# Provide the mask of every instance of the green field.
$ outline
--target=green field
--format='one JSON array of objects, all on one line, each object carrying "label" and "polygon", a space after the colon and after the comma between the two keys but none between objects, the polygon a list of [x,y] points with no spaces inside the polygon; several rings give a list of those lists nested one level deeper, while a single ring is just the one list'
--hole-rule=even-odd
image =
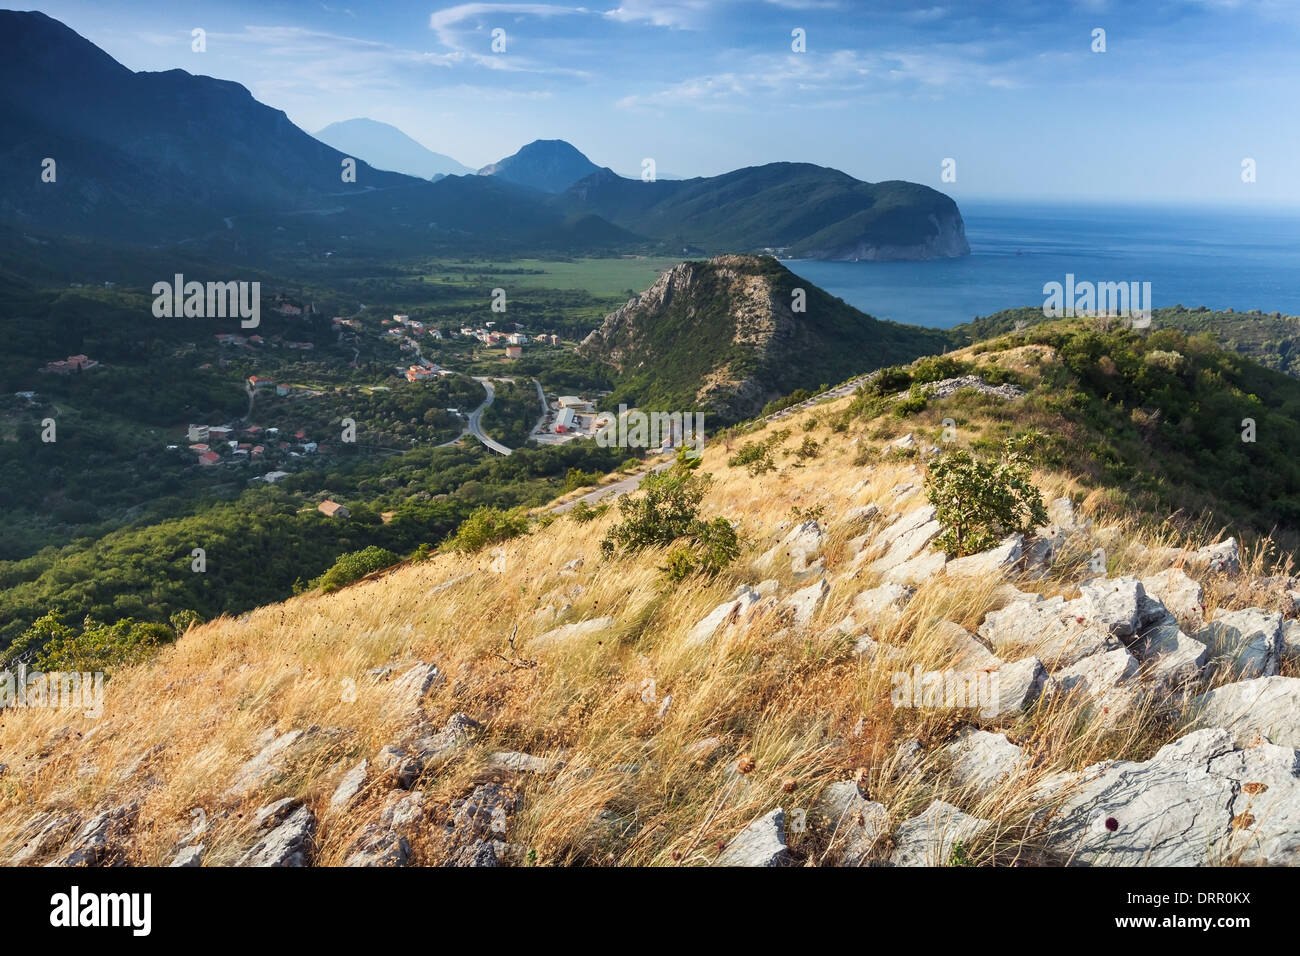
[{"label": "green field", "polygon": [[426,281],[461,282],[468,277],[488,279],[507,288],[512,286],[559,290],[582,290],[599,297],[621,295],[630,289],[636,292],[643,291],[656,280],[661,272],[675,265],[681,260],[667,257],[641,257],[637,258],[605,258],[556,261],[533,259],[524,259],[466,264],[447,262],[432,263],[430,269],[423,274]]}]

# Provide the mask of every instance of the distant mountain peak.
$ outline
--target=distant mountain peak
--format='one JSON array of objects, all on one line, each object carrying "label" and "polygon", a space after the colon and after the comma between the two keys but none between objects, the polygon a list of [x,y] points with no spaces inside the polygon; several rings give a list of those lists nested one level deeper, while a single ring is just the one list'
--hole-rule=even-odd
[{"label": "distant mountain peak", "polygon": [[514,154],[479,170],[479,175],[496,176],[514,183],[552,193],[560,193],[591,174],[599,171],[599,167],[574,146],[563,139],[536,140],[526,145]]},{"label": "distant mountain peak", "polygon": [[368,118],[354,118],[348,120],[332,123],[314,134],[317,139],[349,155],[362,159],[376,168],[403,173],[425,179],[439,178],[443,176],[473,174],[474,170],[446,155],[430,150],[395,126]]}]

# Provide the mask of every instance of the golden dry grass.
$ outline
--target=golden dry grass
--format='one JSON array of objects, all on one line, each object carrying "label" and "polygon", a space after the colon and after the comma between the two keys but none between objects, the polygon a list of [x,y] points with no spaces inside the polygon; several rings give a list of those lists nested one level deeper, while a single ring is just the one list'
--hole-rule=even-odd
[{"label": "golden dry grass", "polygon": [[[1037,780],[1105,758],[1144,757],[1175,736],[1177,727],[1147,706],[1114,728],[1060,699],[1016,720],[1006,731],[1031,760],[1025,771],[981,798],[948,783],[941,748],[966,722],[967,714],[893,708],[890,676],[898,667],[945,667],[944,621],[972,630],[1002,601],[1000,574],[925,582],[901,615],[867,624],[873,638],[902,652],[902,664],[854,655],[853,638],[834,629],[857,593],[878,583],[867,570],[849,579],[849,539],[885,521],[849,528],[836,522],[845,509],[873,502],[892,515],[925,503],[918,463],[881,457],[870,469],[852,465],[862,448],[910,430],[925,444],[939,436],[889,419],[833,432],[826,408],[814,408],[742,440],[789,428],[775,472],[758,478],[727,464],[723,447],[707,447],[703,469],[715,477],[704,512],[736,519],[747,546],[741,562],[716,578],[666,586],[658,570],[662,553],[602,559],[598,542],[616,518],[614,510],[586,525],[565,518],[504,545],[504,566],[490,555],[441,554],[326,595],[310,594],[196,628],[148,664],[119,673],[109,682],[104,716],[95,721],[56,710],[5,711],[0,723],[0,859],[14,852],[24,823],[45,809],[73,808],[84,814],[134,798],[143,801],[128,859],[139,864],[166,864],[199,807],[207,817],[208,863],[232,863],[247,845],[251,811],[281,796],[303,797],[320,816],[317,861],[337,864],[360,827],[377,813],[386,789],[374,786],[348,814],[328,814],[327,800],[345,770],[402,736],[410,715],[392,704],[391,686],[365,676],[373,668],[434,661],[448,678],[422,705],[433,726],[460,711],[487,725],[480,741],[419,783],[432,806],[444,807],[479,781],[502,775],[486,766],[489,753],[505,749],[564,759],[559,772],[510,778],[525,798],[507,837],[540,864],[694,865],[710,862],[730,836],[775,806],[812,809],[825,785],[859,774],[871,798],[887,805],[895,825],[938,797],[998,824],[970,850],[978,863],[1034,859],[1038,852],[1027,794]],[[822,506],[830,532],[824,554],[832,592],[807,629],[794,628],[773,612],[700,648],[688,644],[687,633],[740,584],[776,578],[783,594],[798,586],[786,561],[766,572],[752,565],[792,522],[791,509]],[[1183,543],[1129,524],[1094,530],[1074,541],[1051,576],[1016,586],[1073,598],[1079,569],[1104,540],[1111,575],[1154,570],[1145,548]],[[260,733],[310,727],[338,728],[275,780],[241,798],[226,795],[238,768],[258,750]],[[540,646],[534,639],[560,624],[609,615],[618,623],[599,635]],[[837,859],[823,828],[787,833],[792,851],[812,865]],[[1043,471],[1034,476],[1046,499],[1070,495],[1088,511],[1087,493],[1068,476]],[[791,454],[807,433],[823,444],[817,457],[801,464]],[[416,840],[416,862],[440,863],[439,843]],[[919,766],[905,766],[899,745],[914,738],[923,746]],[[892,489],[907,481],[917,486],[901,500]],[[1231,599],[1211,585],[1207,604]],[[574,574],[562,568],[579,555],[584,563]],[[1250,571],[1264,571],[1262,552]]]}]

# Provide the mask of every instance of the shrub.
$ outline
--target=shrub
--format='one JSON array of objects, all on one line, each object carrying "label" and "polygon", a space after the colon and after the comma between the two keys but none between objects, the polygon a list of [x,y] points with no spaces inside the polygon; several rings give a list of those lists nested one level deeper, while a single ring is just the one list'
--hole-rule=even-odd
[{"label": "shrub", "polygon": [[963,448],[944,453],[930,465],[926,478],[927,494],[944,529],[936,540],[939,547],[950,555],[961,556],[990,548],[1004,536],[1014,533],[1027,533],[1048,520],[1041,493],[1030,481],[1030,468],[1027,453],[1033,439],[1021,438],[1004,441],[1002,456],[997,459],[976,457]]},{"label": "shrub", "polygon": [[909,387],[912,382],[912,376],[908,370],[899,366],[892,366],[881,369],[875,378],[860,387],[861,394],[871,396],[882,396],[895,394]]},{"label": "shrub", "polygon": [[660,568],[670,582],[677,582],[696,574],[712,576],[724,569],[740,555],[740,546],[737,534],[727,519],[719,517],[710,522],[700,522],[694,537],[689,543],[676,546],[668,553],[666,565]]},{"label": "shrub", "polygon": [[648,547],[678,544],[668,553],[666,565],[660,568],[671,581],[678,581],[693,574],[713,575],[726,567],[739,556],[739,540],[730,523],[724,517],[705,522],[698,516],[700,504],[712,480],[707,474],[694,474],[684,462],[662,472],[647,475],[640,486],[644,494],[619,498],[618,507],[622,520],[612,528],[600,546],[607,556],[616,552],[633,553]]},{"label": "shrub", "polygon": [[730,458],[728,462],[732,467],[745,466],[752,478],[773,470],[776,466],[772,456],[772,443],[770,439],[761,442],[746,442],[735,455]]},{"label": "shrub", "polygon": [[488,545],[498,543],[526,533],[528,526],[528,520],[522,509],[504,510],[488,506],[479,506],[461,524],[454,535],[445,544],[446,550],[465,552],[474,552]]},{"label": "shrub", "polygon": [[624,496],[618,500],[618,509],[622,520],[610,530],[601,547],[607,554],[619,549],[626,553],[638,551],[646,547],[670,544],[693,533],[696,528],[698,509],[711,481],[708,475],[696,475],[684,468],[676,467],[649,474],[641,481],[640,490],[645,494]]},{"label": "shrub", "polygon": [[603,515],[608,509],[608,504],[602,504],[594,508],[589,505],[585,500],[580,500],[569,513],[571,518],[579,523],[587,523]]},{"label": "shrub", "polygon": [[44,645],[35,660],[35,668],[44,672],[54,671],[111,674],[115,669],[144,662],[153,657],[162,646],[174,640],[176,634],[167,625],[124,618],[110,625],[86,617],[80,632],[59,622],[52,612],[35,621],[25,638],[31,636]]},{"label": "shrub", "polygon": [[899,418],[922,411],[927,407],[927,397],[915,383],[910,389],[907,397],[896,402],[894,408],[894,415]]},{"label": "shrub", "polygon": [[395,554],[377,546],[370,546],[362,550],[343,554],[336,561],[333,566],[312,582],[311,586],[320,588],[326,593],[334,591],[367,575],[397,564],[399,560]]},{"label": "shrub", "polygon": [[805,436],[804,440],[794,454],[801,461],[805,461],[816,457],[820,447],[818,441],[811,436]]},{"label": "shrub", "polygon": [[567,473],[561,493],[566,493],[580,488],[599,484],[603,475],[598,472],[583,472],[580,468],[570,467]]},{"label": "shrub", "polygon": [[913,364],[912,372],[912,380],[914,384],[925,384],[958,377],[969,374],[974,368],[973,364],[942,355],[924,357]]}]

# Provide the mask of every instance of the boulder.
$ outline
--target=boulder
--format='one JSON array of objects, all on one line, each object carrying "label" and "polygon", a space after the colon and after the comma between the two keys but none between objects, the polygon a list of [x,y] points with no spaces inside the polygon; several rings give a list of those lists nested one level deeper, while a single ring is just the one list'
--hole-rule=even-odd
[{"label": "boulder", "polygon": [[978,715],[982,721],[997,722],[1011,718],[1032,708],[1046,692],[1055,687],[1040,659],[1029,657],[1012,663],[1003,663],[998,670],[993,685],[997,697],[981,708]]},{"label": "boulder", "polygon": [[345,810],[353,801],[361,791],[367,780],[368,763],[364,758],[348,772],[339,783],[331,797],[328,805],[330,812],[339,812]]},{"label": "boulder", "polygon": [[887,583],[878,587],[861,592],[852,601],[852,614],[858,619],[864,619],[873,623],[878,616],[893,615],[902,610],[915,593],[916,589],[895,583]]},{"label": "boulder", "polygon": [[1171,692],[1197,680],[1202,676],[1209,659],[1209,651],[1205,644],[1184,634],[1176,623],[1158,625],[1148,630],[1130,648],[1142,665],[1142,676],[1151,682],[1153,689],[1162,692]]},{"label": "boulder", "polygon": [[437,666],[431,663],[417,662],[407,669],[390,683],[390,703],[404,710],[415,710],[422,700],[436,687],[446,680]]},{"label": "boulder", "polygon": [[1281,636],[1281,652],[1283,660],[1293,663],[1300,662],[1300,621],[1294,620],[1288,620],[1283,625]]},{"label": "boulder", "polygon": [[1021,534],[1013,534],[1002,541],[998,546],[986,551],[949,561],[944,569],[946,574],[958,576],[970,576],[989,575],[1015,564],[1024,554],[1024,540]]},{"label": "boulder", "polygon": [[231,784],[225,792],[225,798],[241,798],[269,782],[283,772],[284,765],[291,752],[306,738],[303,730],[292,730],[278,735],[272,730],[264,733],[259,739],[263,744],[261,750],[238,769]]},{"label": "boulder", "polygon": [[1211,622],[1194,636],[1207,646],[1218,664],[1227,667],[1234,676],[1249,678],[1277,675],[1280,664],[1282,644],[1282,619],[1280,614],[1252,608],[1233,611],[1218,611]]},{"label": "boulder", "polygon": [[908,585],[919,585],[943,572],[947,561],[946,556],[942,553],[928,550],[886,571],[883,575],[884,582]]},{"label": "boulder", "polygon": [[1204,594],[1202,586],[1179,568],[1171,568],[1162,572],[1142,579],[1142,585],[1148,595],[1160,601],[1177,620],[1179,624],[1193,630],[1199,629],[1204,621]]},{"label": "boulder", "polygon": [[991,733],[983,730],[967,729],[957,736],[956,740],[943,749],[943,753],[951,761],[951,781],[956,787],[971,791],[975,797],[982,797],[991,792],[1022,764],[1024,757],[1022,749],[1011,743],[1004,734]]},{"label": "boulder", "polygon": [[781,602],[782,606],[793,610],[793,623],[798,626],[807,626],[824,602],[830,590],[830,586],[824,577],[816,582],[792,594]]},{"label": "boulder", "polygon": [[125,858],[129,832],[138,812],[138,803],[129,803],[102,811],[85,823],[72,838],[61,856],[50,865],[70,867],[115,865]]},{"label": "boulder", "polygon": [[686,642],[689,646],[698,647],[708,643],[723,625],[733,626],[747,619],[748,613],[760,599],[759,592],[745,585],[741,585],[731,599],[716,607],[695,625],[687,635]]},{"label": "boulder", "polygon": [[743,867],[775,867],[787,865],[790,861],[784,833],[785,814],[783,810],[778,808],[746,826],[725,848],[715,862],[714,866]]},{"label": "boulder", "polygon": [[409,862],[412,850],[406,834],[422,819],[424,811],[423,793],[419,791],[409,792],[395,790],[389,794],[378,821],[365,827],[354,841],[342,864],[349,867],[392,866],[404,866]]},{"label": "boulder", "polygon": [[519,752],[504,751],[493,753],[489,758],[489,768],[498,771],[544,774],[564,768],[564,762],[554,758],[540,757]]},{"label": "boulder", "polygon": [[828,844],[832,850],[838,852],[840,865],[850,867],[862,866],[870,857],[873,851],[889,830],[889,813],[882,804],[868,800],[860,792],[856,783],[850,780],[833,784],[824,791],[816,808],[821,822],[828,832]]},{"label": "boulder", "polygon": [[1300,749],[1300,678],[1270,676],[1251,679],[1220,686],[1193,699],[1194,726],[1205,728],[1221,728],[1229,731],[1238,745],[1247,746],[1260,737],[1280,746]]},{"label": "boulder", "polygon": [[988,612],[978,632],[1002,659],[1017,659],[1034,654],[1050,667],[1067,665],[1099,651],[1120,646],[1104,627],[1089,621],[1081,615],[1082,608],[1071,607],[1061,596],[1036,602],[1016,601],[1001,610]]},{"label": "boulder", "polygon": [[892,866],[944,866],[953,863],[953,851],[958,843],[965,844],[976,839],[991,826],[991,822],[967,814],[951,804],[936,800],[923,813],[904,822],[895,835],[895,848],[889,861]]},{"label": "boulder", "polygon": [[1106,762],[1073,775],[1074,783],[1057,790],[1066,795],[1046,818],[1048,846],[1070,862],[1090,866],[1209,866],[1229,864],[1294,865],[1300,861],[1300,755],[1293,749],[1266,743],[1243,749],[1235,747],[1231,733],[1215,728],[1195,731],[1160,749],[1151,760]]},{"label": "boulder", "polygon": [[201,866],[205,848],[203,844],[185,847],[180,850],[169,865],[169,867],[192,868]]},{"label": "boulder", "polygon": [[56,812],[44,812],[31,819],[24,825],[15,841],[19,847],[8,859],[9,866],[24,865],[58,848],[76,831],[81,823],[81,816],[75,812],[62,813]]},{"label": "boulder", "polygon": [[237,866],[264,867],[301,867],[309,864],[316,821],[309,808],[304,805],[294,811],[281,823],[272,829],[239,859]]},{"label": "boulder", "polygon": [[942,527],[935,517],[934,506],[926,505],[906,513],[880,532],[873,544],[874,550],[885,549],[884,554],[868,567],[875,573],[883,573],[908,561],[919,554],[926,545],[941,532]]},{"label": "boulder", "polygon": [[1099,652],[1082,659],[1067,667],[1052,673],[1060,692],[1089,700],[1093,714],[1104,714],[1107,723],[1112,723],[1129,714],[1137,704],[1139,691],[1136,679],[1139,671],[1138,661],[1123,647],[1111,651]]},{"label": "boulder", "polygon": [[532,639],[529,648],[548,648],[562,645],[579,638],[591,637],[605,632],[615,627],[616,621],[613,617],[605,616],[567,624],[549,631]]}]

